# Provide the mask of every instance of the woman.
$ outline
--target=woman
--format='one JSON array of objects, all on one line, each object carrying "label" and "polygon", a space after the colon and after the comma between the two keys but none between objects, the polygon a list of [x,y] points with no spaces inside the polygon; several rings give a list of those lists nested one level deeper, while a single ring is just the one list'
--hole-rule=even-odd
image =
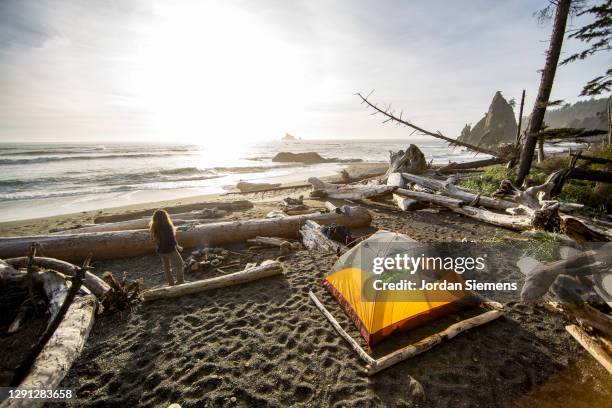
[{"label": "woman", "polygon": [[150,231],[152,239],[157,243],[157,253],[160,255],[164,269],[164,272],[169,285],[171,286],[175,285],[172,273],[173,266],[176,274],[176,280],[178,284],[184,283],[184,277],[183,273],[184,267],[183,261],[179,251],[182,251],[183,248],[178,245],[175,234],[175,228],[169,215],[164,209],[159,209],[154,212],[150,222]]}]

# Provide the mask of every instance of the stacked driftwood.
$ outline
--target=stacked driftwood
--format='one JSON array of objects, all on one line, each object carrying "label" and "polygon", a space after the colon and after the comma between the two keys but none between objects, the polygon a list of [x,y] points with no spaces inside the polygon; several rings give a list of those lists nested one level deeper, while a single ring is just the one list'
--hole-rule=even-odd
[{"label": "stacked driftwood", "polygon": [[609,284],[604,284],[604,279],[608,279],[612,271],[612,244],[591,244],[592,248],[585,252],[565,247],[565,259],[545,264],[527,257],[520,260],[518,266],[527,277],[520,296],[524,302],[533,302],[543,299],[557,311],[561,312],[573,323],[566,326],[566,330],[598,361],[612,374],[612,315],[612,295]]},{"label": "stacked driftwood", "polygon": [[[53,389],[57,387],[74,361],[80,353],[91,329],[98,304],[97,294],[103,294],[108,285],[98,280],[88,271],[91,258],[89,255],[80,267],[53,259],[36,257],[37,246],[31,245],[28,257],[0,260],[0,280],[4,283],[10,282],[26,288],[28,294],[9,329],[9,334],[18,335],[21,327],[27,323],[28,313],[24,307],[30,301],[32,308],[31,314],[48,317],[48,322],[44,331],[30,348],[27,354],[15,371],[10,386],[23,388]],[[22,406],[23,401],[7,400],[0,403],[1,407]],[[42,404],[28,399],[27,406],[38,406]],[[45,300],[36,299],[41,291],[34,288],[42,288]]]}]

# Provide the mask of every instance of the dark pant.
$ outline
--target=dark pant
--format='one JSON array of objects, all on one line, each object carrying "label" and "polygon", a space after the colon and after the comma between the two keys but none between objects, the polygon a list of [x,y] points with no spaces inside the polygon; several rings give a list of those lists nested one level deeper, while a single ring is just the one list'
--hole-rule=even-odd
[{"label": "dark pant", "polygon": [[169,285],[174,285],[174,281],[172,273],[172,269],[174,269],[176,274],[176,280],[178,284],[184,283],[184,277],[183,273],[184,267],[183,260],[178,250],[169,253],[163,254],[159,254],[161,258],[164,269],[165,276],[167,280]]}]

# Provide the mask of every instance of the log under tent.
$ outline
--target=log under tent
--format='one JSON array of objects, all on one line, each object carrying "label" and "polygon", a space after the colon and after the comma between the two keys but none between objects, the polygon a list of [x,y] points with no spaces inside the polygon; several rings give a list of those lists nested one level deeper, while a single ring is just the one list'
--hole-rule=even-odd
[{"label": "log under tent", "polygon": [[334,328],[349,344],[352,348],[366,364],[365,370],[365,374],[369,376],[373,375],[403,361],[427,351],[446,340],[450,340],[463,332],[490,322],[502,316],[503,312],[500,310],[490,310],[474,317],[463,320],[451,325],[444,330],[427,337],[418,342],[399,349],[378,359],[372,357],[344,330],[333,316],[325,307],[311,290],[308,295],[315,305],[326,318]]},{"label": "log under tent", "polygon": [[[260,219],[222,222],[199,225],[185,231],[177,230],[177,241],[186,248],[221,245],[243,241],[260,236],[271,236],[287,238],[298,238],[298,232],[307,220],[312,220],[322,225],[336,224],[351,227],[361,227],[369,225],[372,217],[364,207],[349,207],[345,212],[316,213],[271,219]],[[0,258],[18,257],[27,252],[32,242],[38,243],[46,256],[71,261],[83,259],[90,252],[95,251],[97,260],[125,258],[153,253],[155,248],[148,231],[143,230],[61,235],[46,235],[22,237],[0,237]]]}]

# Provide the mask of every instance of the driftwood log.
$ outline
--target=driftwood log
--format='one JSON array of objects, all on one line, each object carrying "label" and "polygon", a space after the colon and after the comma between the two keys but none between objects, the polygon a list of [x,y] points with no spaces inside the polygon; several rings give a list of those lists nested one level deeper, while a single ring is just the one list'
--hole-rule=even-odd
[{"label": "driftwood log", "polygon": [[316,198],[326,198],[352,200],[359,200],[382,195],[393,191],[396,187],[383,185],[338,185],[324,182],[315,177],[308,178],[308,182],[312,184],[313,189],[310,194],[311,197]]},{"label": "driftwood log", "polygon": [[[42,257],[33,258],[34,265],[38,267],[57,271],[68,276],[76,276],[78,269],[78,267],[70,263],[58,259]],[[84,280],[84,286],[90,290],[98,299],[101,299],[110,288],[110,286],[100,278],[87,270]],[[4,260],[9,264],[15,268],[27,268],[28,257],[19,257],[17,258],[11,258]]]},{"label": "driftwood log", "polygon": [[[364,207],[350,207],[350,211],[343,213],[318,213],[280,218],[222,222],[200,225],[186,231],[177,231],[177,241],[185,248],[216,246],[243,241],[260,236],[271,236],[293,238],[298,238],[298,231],[306,220],[313,220],[323,225],[335,223],[349,227],[360,227],[369,225],[372,217]],[[155,247],[147,230],[64,235],[45,235],[37,236],[0,238],[0,258],[6,258],[20,255],[27,251],[31,242],[36,242],[40,244],[43,252],[48,256],[69,261],[81,259],[95,249],[96,259],[116,259],[154,253]]]},{"label": "driftwood log", "polygon": [[420,174],[426,171],[428,167],[424,154],[421,151],[416,145],[410,144],[406,151],[401,150],[397,152],[390,151],[389,167],[386,173],[383,177],[383,180],[387,179],[390,174],[395,173],[407,172],[409,173]]},{"label": "driftwood log", "polygon": [[570,257],[567,259],[545,264],[538,264],[534,269],[527,273],[527,276],[521,292],[521,298],[523,302],[533,302],[543,297],[560,274],[573,275],[589,274],[594,272],[593,263],[600,262],[612,266],[612,246],[608,244],[598,250],[586,251]]},{"label": "driftwood log", "polygon": [[[63,235],[76,233],[99,232],[147,229],[149,229],[150,217],[100,224],[89,225],[77,228],[68,229],[52,232],[56,235]],[[190,222],[194,222],[204,219],[218,218],[226,213],[223,211],[203,210],[205,211],[195,211],[186,213],[172,214],[172,222],[177,226]]]},{"label": "driftwood log", "polygon": [[[163,207],[169,214],[175,214],[201,210],[206,209],[214,209],[228,211],[235,211],[253,208],[253,203],[246,200],[238,200],[236,201],[199,203],[178,205],[170,207]],[[149,209],[130,212],[122,214],[108,215],[97,216],[94,220],[95,224],[104,223],[111,223],[142,218],[152,215],[156,209]]]},{"label": "driftwood log", "polygon": [[321,230],[321,226],[313,220],[307,220],[300,230],[299,234],[305,247],[310,250],[320,250],[322,251],[339,253],[342,249],[343,245],[326,237]]},{"label": "driftwood log", "polygon": [[373,375],[402,361],[415,356],[431,349],[445,340],[454,338],[459,334],[470,329],[483,325],[496,319],[502,316],[503,312],[499,310],[492,310],[471,318],[461,321],[450,326],[443,331],[432,335],[416,343],[400,349],[396,351],[378,359],[373,358],[363,350],[359,344],[345,331],[331,314],[320,301],[313,292],[309,292],[309,296],[315,305],[327,319],[335,330],[347,341],[352,348],[366,364],[365,373],[369,376]]},{"label": "driftwood log", "polygon": [[516,203],[505,200],[483,196],[469,192],[458,187],[452,183],[452,179],[448,179],[444,181],[437,180],[421,176],[405,173],[401,174],[405,180],[441,193],[450,197],[458,199],[472,206],[479,206],[504,211],[509,208],[517,207]]},{"label": "driftwood log", "polygon": [[245,283],[264,278],[281,274],[283,273],[283,268],[281,263],[276,261],[267,261],[258,266],[253,267],[240,271],[222,276],[199,281],[191,282],[173,286],[168,286],[147,290],[141,293],[144,301],[149,301],[161,299],[175,298],[191,294],[199,293],[204,291]]},{"label": "driftwood log", "polygon": [[[393,194],[393,200],[399,208],[403,211],[408,211],[417,209],[421,207],[421,204],[416,200],[402,196],[397,194]],[[396,172],[388,175],[387,180],[387,185],[394,186],[399,188],[403,188],[405,183],[402,174]]]},{"label": "driftwood log", "polygon": [[612,356],[599,344],[585,332],[576,325],[567,325],[565,328],[591,355],[597,361],[612,375]]}]

